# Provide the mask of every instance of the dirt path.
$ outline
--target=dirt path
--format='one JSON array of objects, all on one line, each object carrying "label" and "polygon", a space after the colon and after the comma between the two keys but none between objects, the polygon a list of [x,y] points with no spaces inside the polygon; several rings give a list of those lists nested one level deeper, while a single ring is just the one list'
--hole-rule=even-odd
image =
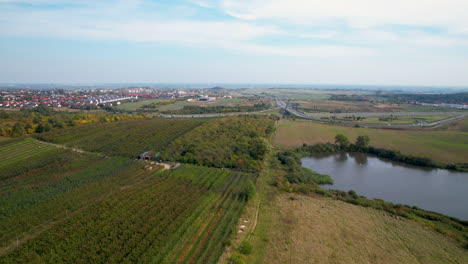
[{"label": "dirt path", "polygon": [[86,151],[81,149],[65,146],[67,145],[53,143],[39,140],[38,139],[34,139],[42,143],[59,148],[60,148],[73,151],[79,153],[86,153],[95,155],[106,158],[110,158],[110,156],[105,155],[101,153]]}]

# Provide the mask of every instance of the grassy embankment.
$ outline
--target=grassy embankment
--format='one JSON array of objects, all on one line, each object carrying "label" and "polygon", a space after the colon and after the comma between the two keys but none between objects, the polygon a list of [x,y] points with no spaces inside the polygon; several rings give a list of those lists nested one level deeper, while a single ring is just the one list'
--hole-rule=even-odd
[{"label": "grassy embankment", "polygon": [[468,132],[464,129],[466,120],[450,126],[453,128],[459,127],[459,129],[449,129],[443,128],[436,130],[399,130],[359,128],[343,126],[322,124],[308,121],[292,121],[282,120],[279,124],[273,140],[275,146],[283,148],[291,148],[300,146],[304,143],[311,144],[330,142],[334,142],[334,136],[339,133],[346,135],[353,142],[358,135],[368,135],[371,140],[371,145],[376,147],[389,149],[400,150],[404,155],[426,156],[440,162],[466,162],[466,157],[468,157]]}]

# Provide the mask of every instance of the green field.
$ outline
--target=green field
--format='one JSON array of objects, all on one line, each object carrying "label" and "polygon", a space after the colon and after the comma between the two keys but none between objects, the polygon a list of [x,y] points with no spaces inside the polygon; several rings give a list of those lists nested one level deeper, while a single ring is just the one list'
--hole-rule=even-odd
[{"label": "green field", "polygon": [[37,138],[46,141],[95,152],[101,152],[108,155],[133,158],[145,151],[161,152],[168,145],[177,138],[183,135],[194,128],[206,122],[202,120],[174,120],[156,119],[154,120],[135,120],[101,124],[96,124],[53,131],[36,135]]},{"label": "green field", "polygon": [[151,99],[147,100],[142,100],[134,102],[126,102],[121,104],[116,107],[118,109],[130,111],[135,111],[140,108],[146,105],[153,103],[157,103],[162,101],[166,101],[168,99]]},{"label": "green field", "polygon": [[329,99],[331,95],[338,94],[343,94],[350,95],[354,94],[358,95],[370,93],[367,91],[357,91],[349,90],[345,91],[345,90],[340,91],[328,90],[301,89],[274,88],[276,89],[243,89],[239,91],[242,94],[251,96],[252,95],[257,95],[279,97],[286,97],[292,99],[298,99],[302,100],[307,99],[324,100]]},{"label": "green field", "polygon": [[158,109],[161,111],[168,111],[179,110],[184,108],[184,106],[235,106],[244,101],[246,101],[246,99],[236,98],[225,98],[221,99],[218,99],[214,101],[210,102],[206,102],[196,101],[192,102],[184,101],[177,101],[176,103],[159,107]]},{"label": "green field", "polygon": [[420,123],[418,121],[426,122],[428,123],[432,123],[438,121],[444,120],[455,116],[451,115],[431,115],[433,116],[425,115],[412,115],[410,116],[394,114],[399,118],[395,120],[382,120],[381,121],[379,117],[368,117],[362,121],[360,122],[369,123],[373,123],[394,124],[416,124]]},{"label": "green field", "polygon": [[0,219],[0,263],[138,263],[216,263],[230,234],[232,225],[236,223],[246,200],[246,184],[255,180],[253,174],[189,165],[182,165],[176,169],[163,171],[155,167],[151,171],[144,168],[147,163],[119,157],[108,158],[101,155],[60,148],[31,138],[3,141],[0,146],[0,170],[2,174],[0,181],[1,210]]},{"label": "green field", "polygon": [[325,142],[334,142],[334,138],[336,134],[341,133],[347,136],[353,142],[358,135],[367,135],[370,137],[372,146],[398,150],[407,155],[424,156],[429,157],[437,161],[450,163],[451,162],[458,162],[462,163],[467,161],[468,153],[468,132],[449,130],[399,130],[381,129],[361,128],[333,125],[329,125],[308,121],[281,121],[274,137],[274,144],[279,147],[296,147],[302,145],[303,143],[310,144]]}]

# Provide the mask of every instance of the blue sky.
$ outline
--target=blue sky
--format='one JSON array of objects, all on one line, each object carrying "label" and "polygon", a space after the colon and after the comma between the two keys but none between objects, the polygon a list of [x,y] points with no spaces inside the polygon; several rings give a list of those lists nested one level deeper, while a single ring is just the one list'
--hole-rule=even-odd
[{"label": "blue sky", "polygon": [[0,83],[45,82],[75,83],[128,82],[278,83],[418,85],[468,86],[468,0],[326,0],[174,0],[170,1],[138,0],[0,0]]}]

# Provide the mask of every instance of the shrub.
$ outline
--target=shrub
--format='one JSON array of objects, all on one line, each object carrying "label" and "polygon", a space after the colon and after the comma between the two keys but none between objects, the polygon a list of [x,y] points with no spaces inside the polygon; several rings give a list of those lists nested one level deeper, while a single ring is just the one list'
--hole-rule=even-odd
[{"label": "shrub", "polygon": [[246,257],[236,252],[235,251],[229,259],[229,263],[232,264],[244,264],[246,263],[245,258]]},{"label": "shrub", "polygon": [[248,241],[244,240],[245,241],[241,242],[238,248],[238,251],[243,254],[248,255],[252,253],[253,249],[253,247]]}]

